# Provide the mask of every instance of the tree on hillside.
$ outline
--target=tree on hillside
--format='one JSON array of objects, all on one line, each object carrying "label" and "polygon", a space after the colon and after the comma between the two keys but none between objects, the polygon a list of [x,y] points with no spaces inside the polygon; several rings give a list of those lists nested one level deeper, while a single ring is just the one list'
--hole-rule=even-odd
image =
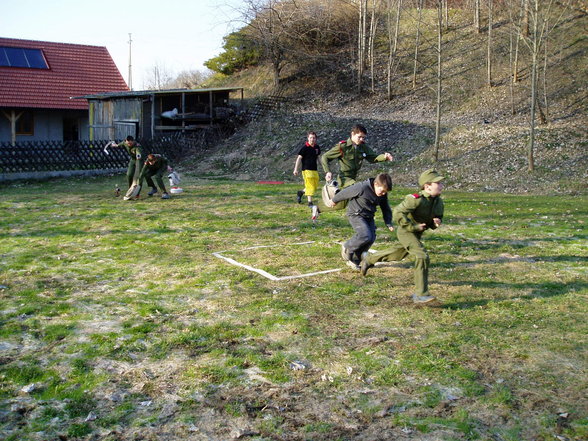
[{"label": "tree on hillside", "polygon": [[[402,0],[387,0],[387,24],[389,49],[387,68],[387,90],[388,100],[392,100],[392,75],[394,63],[397,58],[398,42],[400,23]],[[396,11],[395,18],[393,21],[393,13],[394,2],[396,2]]]},{"label": "tree on hillside", "polygon": [[[520,31],[524,37],[523,39],[530,51],[531,58],[530,67],[530,132],[527,150],[528,168],[530,171],[534,171],[534,155],[535,141],[536,115],[539,101],[538,94],[538,73],[540,65],[540,53],[552,28],[559,23],[565,9],[562,9],[561,14],[550,23],[550,19],[556,15],[556,0],[526,0],[529,6],[526,13],[528,13],[529,31],[528,37],[524,36],[525,31],[524,27]],[[542,111],[539,106],[540,114]]]},{"label": "tree on hillside", "polygon": [[434,148],[434,159],[437,163],[439,155],[440,133],[441,124],[442,92],[442,80],[443,76],[442,61],[442,48],[443,26],[443,11],[442,0],[437,0],[437,76],[436,78],[437,82],[436,119],[435,135]]},{"label": "tree on hillside", "polygon": [[230,75],[238,71],[257,64],[259,60],[261,53],[260,49],[252,38],[248,34],[248,29],[246,27],[235,32],[229,34],[223,38],[223,52],[220,54],[206,61],[204,65],[211,70],[226,75]]},{"label": "tree on hillside", "polygon": [[416,34],[415,39],[414,66],[413,73],[412,86],[414,90],[416,88],[416,84],[418,68],[419,49],[421,32],[422,12],[423,4],[424,0],[417,0],[417,8],[418,12],[417,25],[415,31]]}]

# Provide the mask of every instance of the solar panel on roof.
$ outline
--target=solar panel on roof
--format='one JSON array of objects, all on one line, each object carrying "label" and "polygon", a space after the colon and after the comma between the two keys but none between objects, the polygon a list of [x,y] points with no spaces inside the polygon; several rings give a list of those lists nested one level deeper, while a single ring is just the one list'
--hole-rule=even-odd
[{"label": "solar panel on roof", "polygon": [[11,47],[0,47],[0,66],[11,67],[38,68],[36,69],[48,69],[47,63],[40,49],[17,48]]}]

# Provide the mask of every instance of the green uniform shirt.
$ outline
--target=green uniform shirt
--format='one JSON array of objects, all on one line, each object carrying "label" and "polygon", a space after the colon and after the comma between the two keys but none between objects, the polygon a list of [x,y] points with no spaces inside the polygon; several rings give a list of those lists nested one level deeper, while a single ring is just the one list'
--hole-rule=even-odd
[{"label": "green uniform shirt", "polygon": [[136,155],[140,153],[141,157],[142,159],[144,155],[143,147],[139,144],[137,143],[132,147],[130,146],[126,140],[116,145],[119,147],[124,147],[129,155],[133,160],[136,159]]},{"label": "green uniform shirt", "polygon": [[403,201],[393,209],[393,220],[396,225],[408,232],[418,232],[418,224],[425,223],[429,229],[433,229],[437,228],[433,221],[434,218],[442,219],[444,210],[443,200],[439,196],[435,197],[431,197],[426,191],[420,191],[419,193],[407,195]]},{"label": "green uniform shirt", "polygon": [[364,160],[366,160],[371,163],[386,161],[384,154],[377,155],[366,144],[354,145],[350,137],[346,141],[342,141],[322,155],[320,159],[324,172],[327,173],[331,172],[329,165],[330,162],[337,159],[339,160],[339,176],[342,181],[345,178],[355,180]]}]

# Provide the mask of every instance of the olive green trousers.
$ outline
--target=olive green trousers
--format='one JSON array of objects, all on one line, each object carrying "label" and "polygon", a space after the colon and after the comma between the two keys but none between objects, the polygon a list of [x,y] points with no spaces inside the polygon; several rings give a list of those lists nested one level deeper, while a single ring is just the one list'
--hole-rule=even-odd
[{"label": "olive green trousers", "polygon": [[415,294],[419,296],[425,296],[429,295],[428,288],[428,272],[430,260],[427,252],[424,246],[420,240],[423,232],[414,233],[405,231],[400,228],[397,231],[398,242],[388,249],[371,253],[367,257],[367,261],[369,265],[373,265],[378,262],[402,261],[408,254],[415,258],[414,272]]}]

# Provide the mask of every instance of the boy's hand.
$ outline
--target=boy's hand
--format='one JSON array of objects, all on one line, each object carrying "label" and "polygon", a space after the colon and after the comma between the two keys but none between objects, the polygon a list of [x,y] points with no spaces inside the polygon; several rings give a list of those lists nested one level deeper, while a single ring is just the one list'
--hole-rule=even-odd
[{"label": "boy's hand", "polygon": [[296,177],[299,173],[298,170],[295,169],[293,172],[293,173]]},{"label": "boy's hand", "polygon": [[329,200],[329,201],[325,203],[328,207],[333,207],[337,204],[331,200]]},{"label": "boy's hand", "polygon": [[385,154],[384,152],[385,160],[388,161],[393,161],[393,157],[390,153],[386,152]]},{"label": "boy's hand", "polygon": [[433,221],[436,227],[438,227],[442,224],[442,220],[439,218],[434,218]]},{"label": "boy's hand", "polygon": [[392,226],[388,226],[389,231],[392,231],[390,232],[394,231],[394,227]]},{"label": "boy's hand", "polygon": [[330,182],[332,178],[332,174],[331,172],[327,172],[325,176],[325,180],[328,182]]},{"label": "boy's hand", "polygon": [[422,223],[417,225],[417,231],[423,231],[427,228],[426,223]]}]

